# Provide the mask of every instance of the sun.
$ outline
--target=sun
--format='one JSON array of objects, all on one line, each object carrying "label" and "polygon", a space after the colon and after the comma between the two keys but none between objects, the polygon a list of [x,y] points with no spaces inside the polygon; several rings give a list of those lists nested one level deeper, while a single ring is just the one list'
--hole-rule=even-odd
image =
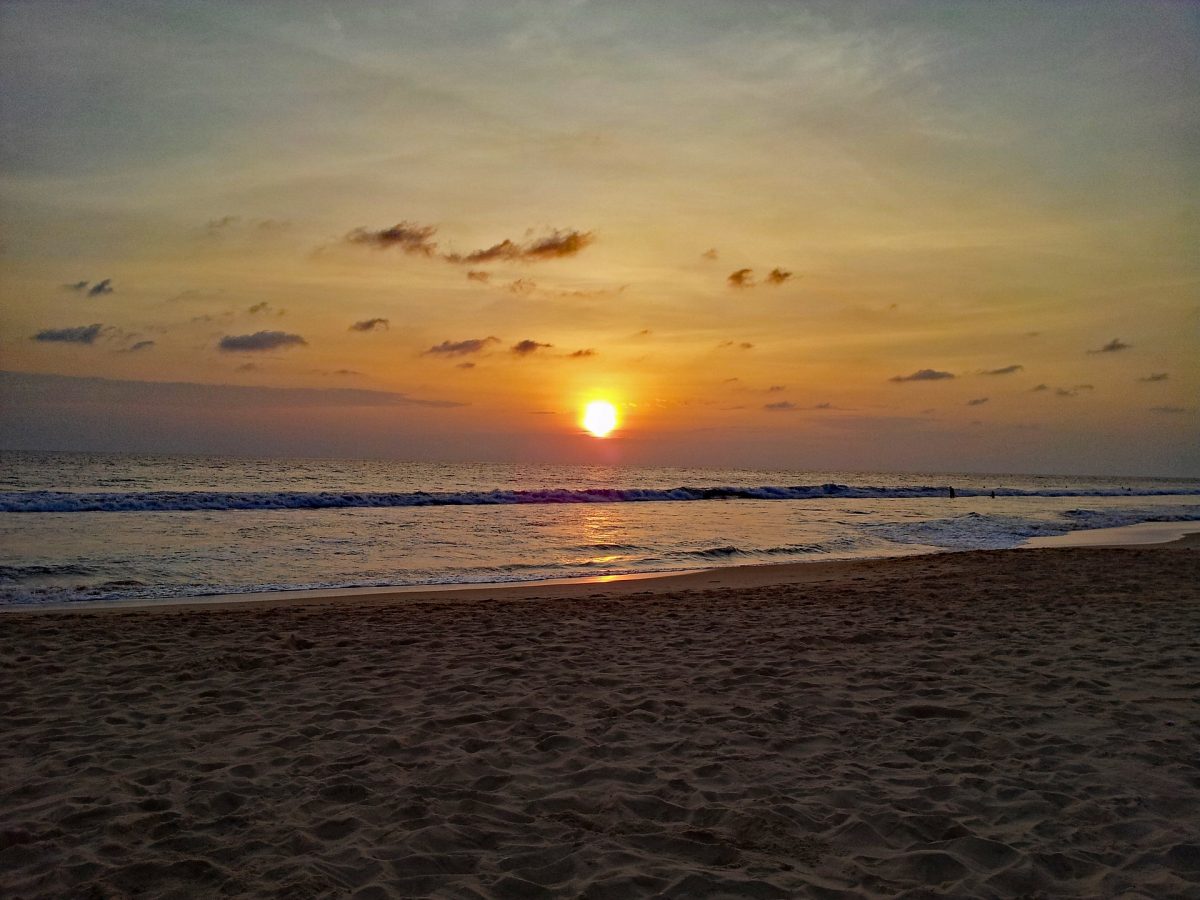
[{"label": "sun", "polygon": [[604,400],[597,400],[588,403],[583,412],[581,423],[586,430],[596,437],[603,438],[610,434],[617,425],[617,410],[613,404]]}]

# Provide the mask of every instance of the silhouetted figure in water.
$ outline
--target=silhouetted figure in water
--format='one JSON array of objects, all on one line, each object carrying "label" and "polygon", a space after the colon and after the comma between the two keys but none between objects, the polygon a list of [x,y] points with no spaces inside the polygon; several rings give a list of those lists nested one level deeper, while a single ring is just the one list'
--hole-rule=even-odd
[{"label": "silhouetted figure in water", "polygon": [[954,487],[948,487],[949,494],[949,498],[954,499],[956,498],[956,493]]},{"label": "silhouetted figure in water", "polygon": [[996,496],[995,491],[996,490],[991,490],[990,494],[990,498],[994,500]]}]

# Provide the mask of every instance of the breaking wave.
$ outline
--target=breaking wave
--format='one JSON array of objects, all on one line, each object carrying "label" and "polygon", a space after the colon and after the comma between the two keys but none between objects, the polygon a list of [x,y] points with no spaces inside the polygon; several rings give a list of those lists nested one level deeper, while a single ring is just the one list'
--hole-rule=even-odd
[{"label": "breaking wave", "polygon": [[[33,513],[274,510],[544,504],[564,504],[741,500],[902,499],[951,497],[950,486],[880,487],[830,483],[817,485],[742,487],[680,487],[668,489],[610,488],[436,492],[279,491],[249,492],[206,491],[116,492],[75,492],[41,491],[0,492],[0,512]],[[1115,488],[1026,490],[1011,488],[982,489],[956,488],[954,496],[962,497],[1082,497],[1200,496],[1200,488],[1119,489]]]}]

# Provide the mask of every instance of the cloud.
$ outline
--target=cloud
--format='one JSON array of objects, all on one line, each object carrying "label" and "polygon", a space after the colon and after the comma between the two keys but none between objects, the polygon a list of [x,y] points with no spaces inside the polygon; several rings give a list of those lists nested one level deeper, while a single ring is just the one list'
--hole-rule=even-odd
[{"label": "cloud", "polygon": [[81,326],[53,329],[46,329],[39,332],[31,338],[36,341],[45,342],[74,343],[92,345],[103,329],[101,324],[96,323],[86,326]]},{"label": "cloud", "polygon": [[980,373],[984,375],[997,376],[1012,374],[1023,370],[1024,366],[1017,364],[1014,364],[991,370],[986,370]]},{"label": "cloud", "polygon": [[754,344],[749,342],[736,342],[732,340],[727,340],[719,343],[717,348],[731,348],[735,347],[739,349],[746,350],[753,349]]},{"label": "cloud", "polygon": [[87,294],[90,298],[114,293],[114,290],[111,285],[111,279],[106,278],[98,282],[88,289]]},{"label": "cloud", "polygon": [[1110,341],[1099,348],[1094,350],[1088,350],[1087,353],[1092,354],[1107,353],[1118,352],[1132,347],[1132,345],[1124,342],[1117,338],[1115,338]]},{"label": "cloud", "polygon": [[262,233],[269,234],[283,232],[291,227],[292,223],[288,220],[266,219],[245,219],[237,215],[228,215],[220,218],[209,220],[204,227],[206,235],[211,238],[217,238],[225,234],[244,233],[244,228],[252,228]]},{"label": "cloud", "polygon": [[155,346],[156,342],[153,340],[142,340],[136,342],[121,352],[131,353],[138,352],[149,349]]},{"label": "cloud", "polygon": [[279,315],[283,315],[285,310],[274,310],[269,303],[265,301],[261,301],[247,308],[247,312],[253,315],[261,313],[275,312]]},{"label": "cloud", "polygon": [[492,336],[480,339],[470,339],[459,341],[451,341],[447,340],[424,351],[424,355],[434,355],[457,356],[472,354],[482,352],[490,343],[499,343],[499,338]]},{"label": "cloud", "polygon": [[370,246],[380,249],[396,248],[413,255],[431,256],[436,252],[437,244],[431,239],[437,230],[436,226],[425,226],[406,221],[402,221],[388,228],[373,231],[362,227],[354,229],[346,235],[346,242]]},{"label": "cloud", "polygon": [[526,356],[531,354],[540,349],[551,348],[553,344],[537,342],[529,339],[519,341],[509,349],[514,354],[520,356]]},{"label": "cloud", "polygon": [[74,283],[63,284],[63,288],[67,290],[78,292],[82,292],[86,290],[90,282],[86,280],[82,280]]},{"label": "cloud", "polygon": [[482,283],[488,283],[490,280],[490,273],[479,270],[467,270],[466,277],[468,280]]},{"label": "cloud", "polygon": [[1049,386],[1047,384],[1041,383],[1030,389],[1030,392],[1041,392],[1049,390]]},{"label": "cloud", "polygon": [[390,321],[386,318],[381,318],[377,317],[355,322],[349,328],[349,330],[361,332],[368,332],[379,329],[390,330]]},{"label": "cloud", "polygon": [[457,363],[456,368],[463,369],[472,369],[476,367],[476,363],[468,361],[466,362]]},{"label": "cloud", "polygon": [[930,381],[953,379],[955,376],[948,372],[927,368],[918,370],[907,376],[894,376],[888,380],[897,383],[909,382]]},{"label": "cloud", "polygon": [[984,397],[982,398],[977,398],[967,401],[966,406],[979,406],[985,404],[989,402],[989,398]]},{"label": "cloud", "polygon": [[555,230],[550,235],[531,242],[521,243],[506,239],[490,247],[467,254],[447,254],[443,258],[452,263],[475,263],[497,261],[523,261],[530,262],[574,256],[594,241],[594,235],[590,232],[581,232],[573,230]]},{"label": "cloud", "polygon": [[380,407],[403,405],[445,408],[466,406],[463,402],[414,398],[404,393],[348,388],[281,388],[181,382],[158,382],[11,372],[0,372],[0,390],[6,396],[19,396],[23,402],[98,404],[112,409],[150,406],[176,410],[245,408],[314,407]]},{"label": "cloud", "polygon": [[530,279],[521,278],[510,282],[506,287],[509,292],[522,295],[531,293],[535,290],[537,286],[535,282]]},{"label": "cloud", "polygon": [[[524,242],[507,239],[484,249],[465,254],[456,253],[438,254],[438,244],[433,239],[438,227],[402,221],[392,227],[377,230],[360,227],[349,232],[344,240],[349,243],[370,246],[380,249],[397,248],[409,254],[431,257],[436,254],[447,263],[483,263],[495,261],[514,261],[533,262],[576,255],[595,240],[593,233],[570,229],[562,230],[556,229],[547,236]],[[472,280],[486,281],[490,275],[476,270],[468,273],[467,277]]]},{"label": "cloud", "polygon": [[718,259],[718,252],[716,248],[709,248],[709,249],[700,254],[701,258],[711,261],[714,261]]},{"label": "cloud", "polygon": [[260,370],[261,366],[259,364],[252,362],[248,362],[237,366],[236,371],[243,372],[251,372]]},{"label": "cloud", "polygon": [[755,285],[752,277],[752,269],[744,268],[735,271],[727,276],[727,282],[732,287],[738,288],[751,287]]},{"label": "cloud", "polygon": [[1083,391],[1090,391],[1094,390],[1094,385],[1088,384],[1075,385],[1070,388],[1064,388],[1060,387],[1055,389],[1056,396],[1065,397],[1072,397],[1076,396]]},{"label": "cloud", "polygon": [[360,371],[344,368],[334,370],[332,374],[338,376],[358,376],[362,374]]},{"label": "cloud", "polygon": [[205,231],[213,237],[222,231],[240,222],[241,217],[234,215],[227,215],[217,219],[213,219],[208,221],[205,226]]},{"label": "cloud", "polygon": [[1150,408],[1150,411],[1165,414],[1180,414],[1188,412],[1187,408],[1176,406],[1155,406]]},{"label": "cloud", "polygon": [[766,283],[773,285],[781,285],[792,277],[793,273],[779,268],[775,268],[766,276]]},{"label": "cloud", "polygon": [[221,338],[218,344],[219,350],[227,352],[256,352],[267,351],[295,346],[307,346],[307,341],[299,335],[287,333],[280,331],[269,331],[263,330],[252,334],[240,335],[227,335]]},{"label": "cloud", "polygon": [[597,355],[597,351],[591,348],[581,349],[568,354],[568,358],[582,358],[591,357]]},{"label": "cloud", "polygon": [[778,402],[768,403],[763,406],[763,410],[774,411],[793,411],[799,408],[793,402],[787,401],[780,401]]},{"label": "cloud", "polygon": [[1138,381],[1143,382],[1150,383],[1168,381],[1168,373],[1155,373],[1148,376],[1139,378]]},{"label": "cloud", "polygon": [[834,409],[835,407],[830,403],[828,402],[819,403],[814,405],[813,409],[822,410]]}]

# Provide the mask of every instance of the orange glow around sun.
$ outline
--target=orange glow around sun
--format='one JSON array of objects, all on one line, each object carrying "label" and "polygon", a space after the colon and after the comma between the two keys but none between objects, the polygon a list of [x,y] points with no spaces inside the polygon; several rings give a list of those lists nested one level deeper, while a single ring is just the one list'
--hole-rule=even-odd
[{"label": "orange glow around sun", "polygon": [[617,411],[613,404],[604,400],[597,400],[588,403],[584,409],[581,421],[582,427],[595,437],[602,438],[610,434],[618,424]]}]

